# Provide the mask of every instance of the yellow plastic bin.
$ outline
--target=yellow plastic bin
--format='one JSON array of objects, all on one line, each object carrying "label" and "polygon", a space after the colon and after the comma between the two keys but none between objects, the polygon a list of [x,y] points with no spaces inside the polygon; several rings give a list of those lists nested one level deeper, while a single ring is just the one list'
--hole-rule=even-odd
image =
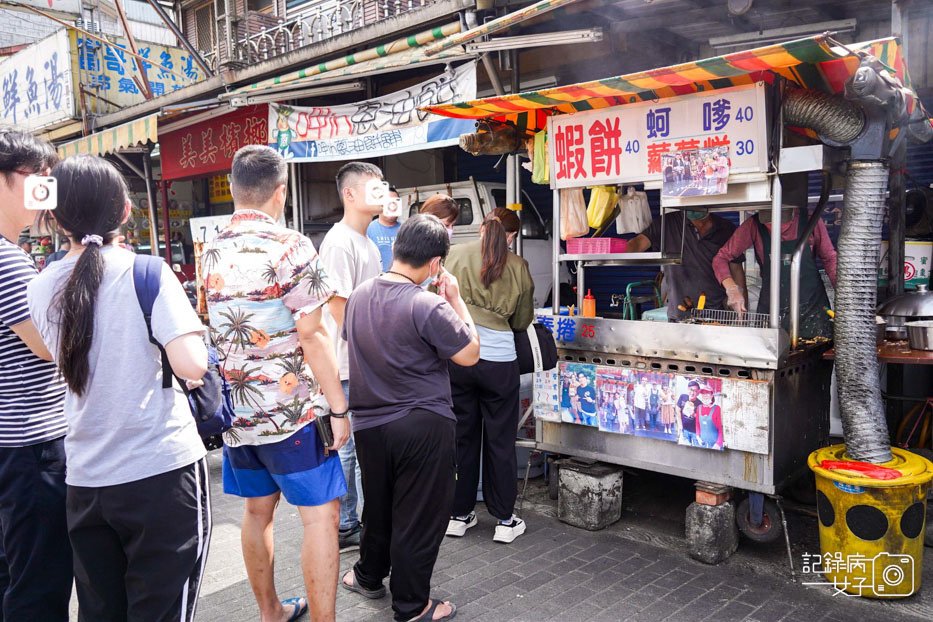
[{"label": "yellow plastic bin", "polygon": [[[822,561],[818,568],[833,585],[849,593],[870,598],[900,598],[919,592],[921,585],[927,495],[933,479],[933,463],[918,455],[892,447],[893,459],[882,465],[868,465],[869,473],[855,470],[866,464],[853,461],[845,455],[845,445],[835,445],[814,451],[808,458],[808,465],[816,477],[820,543]],[[852,463],[851,468],[845,468],[844,462]]]}]

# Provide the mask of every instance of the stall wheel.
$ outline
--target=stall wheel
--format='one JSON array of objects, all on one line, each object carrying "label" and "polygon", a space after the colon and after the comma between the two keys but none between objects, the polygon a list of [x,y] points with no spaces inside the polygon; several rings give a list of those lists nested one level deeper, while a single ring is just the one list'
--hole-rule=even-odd
[{"label": "stall wheel", "polygon": [[739,530],[752,541],[762,543],[769,543],[778,539],[782,534],[783,530],[780,510],[772,499],[764,497],[760,521],[757,525],[753,518],[752,505],[748,496],[739,503],[736,512],[736,520]]}]

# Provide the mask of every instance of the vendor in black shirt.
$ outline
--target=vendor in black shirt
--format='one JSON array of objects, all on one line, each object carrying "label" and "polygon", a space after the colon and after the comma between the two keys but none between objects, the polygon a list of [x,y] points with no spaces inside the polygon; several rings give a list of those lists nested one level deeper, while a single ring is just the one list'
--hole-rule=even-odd
[{"label": "vendor in black shirt", "polygon": [[[664,286],[667,301],[668,319],[675,321],[688,315],[677,307],[687,298],[696,305],[701,293],[706,293],[706,309],[727,309],[725,291],[713,272],[712,261],[722,246],[728,241],[735,229],[734,225],[722,218],[705,210],[679,210],[666,213],[664,220],[664,248],[666,253],[679,253],[683,245],[683,255],[681,264],[663,266]],[[657,218],[645,231],[628,241],[626,252],[661,251],[661,219]],[[730,271],[738,283],[741,278],[742,288],[744,292],[744,274],[740,259],[730,265]],[[686,216],[688,223],[685,229],[683,220]]]}]

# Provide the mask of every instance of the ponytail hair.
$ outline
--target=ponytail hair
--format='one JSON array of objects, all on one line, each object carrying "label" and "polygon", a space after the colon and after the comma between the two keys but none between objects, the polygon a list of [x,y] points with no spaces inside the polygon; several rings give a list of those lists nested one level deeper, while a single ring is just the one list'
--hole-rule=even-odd
[{"label": "ponytail hair", "polygon": [[86,391],[90,376],[89,353],[94,337],[96,299],[104,274],[105,266],[101,246],[112,243],[127,215],[128,192],[126,182],[114,166],[105,159],[95,156],[81,155],[64,160],[53,168],[51,174],[58,181],[58,203],[54,216],[60,227],[68,232],[74,245],[80,244],[85,247],[65,285],[54,300],[49,311],[50,315],[56,310],[59,330],[58,366],[70,390],[79,397]]},{"label": "ponytail hair", "polygon": [[481,281],[487,289],[502,276],[509,254],[507,234],[516,233],[520,230],[520,221],[514,212],[503,208],[497,208],[485,217],[481,228],[482,240],[481,244],[482,256]]}]

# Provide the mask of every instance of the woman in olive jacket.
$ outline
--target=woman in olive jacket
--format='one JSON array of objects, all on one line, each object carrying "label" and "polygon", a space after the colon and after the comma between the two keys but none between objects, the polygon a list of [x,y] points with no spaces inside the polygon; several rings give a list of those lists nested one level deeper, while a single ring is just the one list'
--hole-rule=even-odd
[{"label": "woman in olive jacket", "polygon": [[480,230],[480,241],[452,246],[444,267],[459,280],[462,295],[474,319],[480,338],[480,361],[476,366],[467,368],[449,362],[454,411],[457,418],[457,481],[452,514],[447,531],[448,536],[461,536],[478,523],[474,509],[480,472],[480,451],[482,455],[483,494],[488,510],[498,521],[493,540],[509,544],[526,530],[525,522],[513,514],[517,491],[516,483],[517,471],[515,444],[519,414],[519,393],[520,377],[513,331],[525,331],[534,319],[534,286],[527,262],[508,250],[520,228],[519,218],[509,210],[497,208],[485,218]]}]

